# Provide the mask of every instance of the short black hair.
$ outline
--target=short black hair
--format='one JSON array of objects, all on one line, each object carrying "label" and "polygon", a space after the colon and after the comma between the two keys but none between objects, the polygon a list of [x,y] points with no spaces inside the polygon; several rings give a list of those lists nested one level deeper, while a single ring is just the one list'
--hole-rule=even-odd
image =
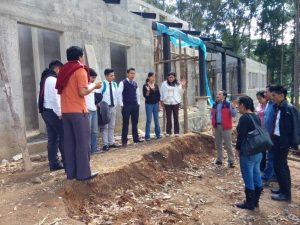
[{"label": "short black hair", "polygon": [[111,73],[115,71],[114,70],[110,68],[108,68],[104,70],[104,75],[107,76]]},{"label": "short black hair", "polygon": [[93,68],[89,68],[89,75],[92,77],[97,77],[97,73],[96,72]]},{"label": "short black hair", "polygon": [[135,68],[129,68],[129,70],[128,68],[126,72],[129,73],[131,71],[135,71]]},{"label": "short black hair", "polygon": [[277,94],[283,94],[285,99],[287,95],[287,90],[284,86],[280,85],[275,85],[271,87],[270,88],[270,92],[273,92]]},{"label": "short black hair", "polygon": [[227,99],[227,96],[228,94],[226,90],[219,90],[223,93],[223,97],[224,95]]},{"label": "short black hair", "polygon": [[63,63],[59,60],[55,59],[57,60],[54,60],[50,62],[48,68],[49,66],[49,69],[53,71],[55,67],[62,67],[63,65]]},{"label": "short black hair", "polygon": [[66,51],[67,59],[68,61],[79,60],[79,58],[83,56],[83,49],[81,47],[77,46],[73,46],[69,47]]},{"label": "short black hair", "polygon": [[259,96],[265,98],[265,91],[258,91],[256,94],[256,96]]},{"label": "short black hair", "polygon": [[238,101],[239,104],[243,104],[244,106],[247,110],[250,109],[253,113],[254,111],[254,104],[252,98],[248,96],[241,96]]}]

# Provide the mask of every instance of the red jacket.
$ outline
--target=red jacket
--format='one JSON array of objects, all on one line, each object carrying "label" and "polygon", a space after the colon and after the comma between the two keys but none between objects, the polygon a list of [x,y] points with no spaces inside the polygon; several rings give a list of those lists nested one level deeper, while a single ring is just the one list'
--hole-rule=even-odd
[{"label": "red jacket", "polygon": [[[229,102],[225,101],[223,101],[222,106],[221,112],[222,114],[222,126],[224,130],[227,130],[232,129],[232,114],[230,110],[231,105],[230,104]],[[216,102],[213,106],[211,115],[212,125],[215,129],[217,126],[216,119],[217,109],[216,111],[217,105],[217,103]]]}]

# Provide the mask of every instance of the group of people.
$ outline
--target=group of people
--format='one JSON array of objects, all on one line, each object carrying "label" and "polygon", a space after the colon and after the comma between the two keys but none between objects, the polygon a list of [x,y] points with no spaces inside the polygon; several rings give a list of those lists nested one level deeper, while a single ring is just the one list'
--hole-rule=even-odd
[{"label": "group of people", "polygon": [[[128,126],[131,118],[133,143],[145,141],[139,138],[138,129],[140,98],[139,84],[135,81],[135,69],[130,67],[127,71],[127,77],[118,84],[115,81],[114,69],[104,69],[104,81],[96,81],[97,72],[84,64],[84,54],[83,49],[77,46],[72,46],[66,50],[68,62],[64,64],[58,60],[53,60],[43,72],[41,77],[38,104],[39,110],[46,125],[48,137],[48,156],[50,171],[64,169],[68,179],[86,180],[94,178],[98,174],[91,171],[90,164],[90,153],[99,153],[98,144],[98,129],[101,133],[103,146],[102,150],[107,151],[111,148],[122,147],[115,142],[114,135],[116,116],[116,106],[120,104],[122,115],[122,146],[126,146],[128,142]],[[232,118],[237,115],[237,108],[241,115],[237,128],[237,141],[236,146],[240,167],[245,186],[246,201],[235,205],[240,208],[252,210],[258,206],[263,187],[263,181],[268,182],[275,178],[279,184],[279,189],[272,189],[272,199],[280,201],[291,201],[291,179],[287,159],[289,148],[299,144],[299,111],[286,100],[287,90],[281,85],[268,85],[265,90],[257,93],[259,104],[255,110],[253,100],[248,96],[243,96],[231,102],[227,101],[227,92],[223,90],[218,92],[217,99],[211,110],[211,119],[215,132],[215,141],[217,152],[216,165],[223,165],[223,153],[222,148],[224,140],[228,158],[228,167],[235,168],[235,159],[232,147]],[[142,89],[145,100],[146,123],[144,140],[149,141],[152,116],[155,124],[155,134],[157,139],[162,138],[158,115],[160,108],[164,107],[166,115],[166,136],[172,135],[172,125],[174,125],[174,135],[178,136],[180,131],[178,117],[182,94],[185,89],[185,80],[177,81],[175,73],[170,72],[160,88],[156,82],[156,73],[150,72]],[[266,159],[265,166],[261,167],[263,156],[262,152],[252,155],[245,155],[242,149],[243,140],[247,137],[247,134],[255,129],[255,122],[267,130],[274,144],[266,153]],[[58,156],[58,148],[60,150],[62,161]]]},{"label": "group of people", "polygon": [[[242,96],[237,100],[230,102],[226,100],[227,95],[226,91],[219,91],[216,103],[213,106],[211,116],[212,124],[215,129],[215,142],[217,150],[217,158],[214,163],[221,166],[223,157],[222,152],[223,139],[227,150],[228,160],[228,164],[230,168],[234,168],[234,156],[231,143],[232,121],[232,117],[236,117],[236,105],[241,116],[237,126],[237,137],[236,148],[239,159],[240,168],[245,187],[246,200],[235,205],[239,208],[253,210],[259,206],[259,202],[260,196],[263,190],[263,181],[267,184],[271,181],[277,181],[279,188],[271,190],[273,200],[282,201],[291,201],[292,196],[291,191],[291,177],[287,159],[290,147],[297,148],[300,143],[299,136],[299,113],[298,109],[287,101],[287,89],[280,85],[268,85],[264,91],[257,92],[257,99],[259,103],[255,110],[253,99],[248,96]],[[255,125],[265,128],[273,143],[273,147],[265,152],[264,151],[251,155],[247,154],[242,151],[243,144],[248,134],[255,130]],[[264,163],[263,157],[264,153],[266,155]]]},{"label": "group of people", "polygon": [[[161,138],[161,131],[159,121],[159,110],[164,107],[166,114],[166,136],[172,135],[172,124],[174,124],[174,135],[178,136],[180,131],[178,115],[181,101],[181,97],[185,87],[185,79],[180,82],[176,79],[176,74],[172,72],[169,73],[166,79],[159,88],[156,82],[156,74],[151,71],[148,75],[146,81],[142,89],[145,100],[146,122],[145,134],[144,139],[140,139],[138,131],[139,112],[140,102],[140,90],[138,84],[135,80],[135,69],[130,67],[127,71],[127,77],[118,84],[115,81],[114,69],[105,69],[104,72],[105,79],[101,81],[95,81],[98,75],[94,69],[87,67],[84,63],[84,54],[83,49],[77,46],[71,46],[66,52],[68,62],[64,64],[58,60],[53,60],[43,72],[41,77],[38,104],[39,110],[46,125],[48,137],[48,156],[50,171],[64,169],[68,179],[86,180],[94,178],[97,174],[92,172],[90,166],[90,154],[99,153],[98,142],[98,129],[101,133],[103,146],[101,151],[107,151],[111,148],[117,148],[121,146],[115,142],[114,135],[116,116],[116,106],[120,105],[122,114],[122,146],[127,147],[129,122],[131,119],[133,143],[138,143],[150,140],[151,122],[153,116],[155,127],[155,134],[157,139]],[[59,148],[62,160],[59,160],[58,153]]]}]

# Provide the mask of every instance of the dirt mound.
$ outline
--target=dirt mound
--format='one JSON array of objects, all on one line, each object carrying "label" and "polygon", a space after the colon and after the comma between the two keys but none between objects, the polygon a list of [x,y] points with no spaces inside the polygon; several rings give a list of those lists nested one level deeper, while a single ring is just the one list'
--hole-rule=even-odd
[{"label": "dirt mound", "polygon": [[[133,217],[128,214],[136,214],[142,218],[142,223],[149,224],[148,212],[143,208],[137,208],[132,211],[130,207],[125,207],[130,203],[134,206],[136,202],[135,196],[145,196],[162,189],[166,183],[174,182],[180,184],[188,175],[183,173],[174,175],[171,171],[184,171],[184,168],[189,168],[189,171],[194,171],[192,175],[201,178],[201,172],[198,165],[209,156],[211,158],[212,149],[214,148],[214,141],[212,137],[206,135],[188,134],[175,139],[165,139],[155,145],[149,144],[144,145],[143,148],[136,147],[127,151],[139,151],[136,156],[138,160],[120,167],[111,169],[112,170],[98,175],[93,181],[87,182],[67,182],[63,190],[63,194],[67,210],[70,216],[85,222],[91,222],[96,223],[95,219],[103,216],[103,208],[112,207],[110,200],[114,198],[118,211],[114,210],[114,216],[107,216],[107,218],[100,218],[103,220],[114,221],[114,224],[122,218],[127,219]],[[174,214],[173,209],[166,209],[165,213],[170,214]],[[167,197],[162,195],[162,199]],[[124,207],[129,210],[124,211]],[[97,158],[94,163],[97,164]],[[102,224],[98,221],[97,223]]]}]

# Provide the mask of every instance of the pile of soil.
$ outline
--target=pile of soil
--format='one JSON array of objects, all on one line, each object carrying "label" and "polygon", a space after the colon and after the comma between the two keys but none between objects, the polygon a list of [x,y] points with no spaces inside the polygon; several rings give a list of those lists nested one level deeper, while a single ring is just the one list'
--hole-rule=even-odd
[{"label": "pile of soil", "polygon": [[238,164],[232,169],[225,164],[227,157],[225,152],[223,166],[217,166],[213,164],[215,152],[213,136],[207,135],[190,133],[177,138],[170,137],[112,150],[104,154],[92,155],[91,162],[94,171],[99,171],[99,175],[93,180],[84,182],[66,180],[64,171],[49,172],[47,160],[44,156],[34,157],[33,171],[27,172],[21,171],[22,161],[8,163],[0,167],[0,224],[19,225],[33,224],[46,225],[106,224],[131,225],[182,224],[186,225],[211,224],[290,224],[300,224],[300,173],[299,161],[289,161],[292,177],[292,189],[293,199],[291,203],[271,201],[269,189],[277,185],[273,182],[269,187],[265,187],[261,200],[259,209],[252,211],[235,208],[233,204],[244,199],[244,187]]}]

